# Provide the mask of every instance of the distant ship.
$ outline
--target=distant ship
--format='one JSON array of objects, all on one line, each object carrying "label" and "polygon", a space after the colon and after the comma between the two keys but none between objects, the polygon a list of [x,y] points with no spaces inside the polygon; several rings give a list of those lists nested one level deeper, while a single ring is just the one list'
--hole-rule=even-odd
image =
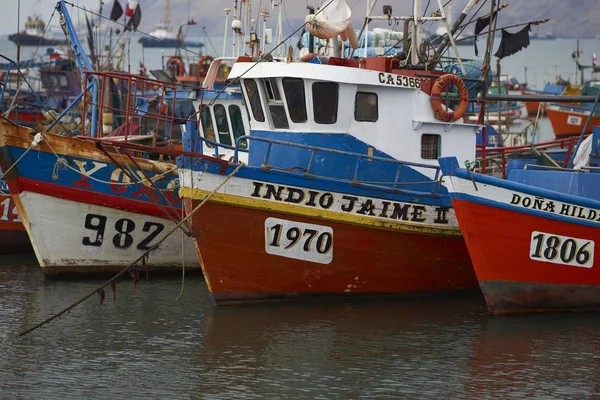
[{"label": "distant ship", "polygon": [[200,42],[194,41],[186,41],[181,37],[179,39],[177,34],[173,32],[173,29],[168,20],[155,25],[155,29],[150,32],[149,36],[145,36],[139,39],[139,41],[143,47],[156,48],[190,47],[201,47],[204,45]]},{"label": "distant ship", "polygon": [[45,32],[46,24],[37,15],[32,17],[29,17],[25,24],[25,31],[9,35],[9,40],[22,46],[45,46],[62,45],[66,44],[66,39],[56,39],[49,36],[49,32]]},{"label": "distant ship", "polygon": [[[145,36],[139,39],[139,41],[143,47],[154,48],[192,47],[203,47],[202,43],[194,41],[185,41],[183,37],[182,30],[183,24],[178,33],[176,34],[173,30],[170,19],[170,12],[171,4],[170,0],[165,1],[165,19],[156,24],[154,30],[150,32],[149,36]],[[194,25],[195,21],[191,20],[185,25]]]}]

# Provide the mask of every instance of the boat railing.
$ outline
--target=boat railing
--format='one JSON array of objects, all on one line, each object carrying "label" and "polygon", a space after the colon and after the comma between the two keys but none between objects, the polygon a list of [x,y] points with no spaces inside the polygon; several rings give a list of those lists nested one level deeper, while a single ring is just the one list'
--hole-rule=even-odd
[{"label": "boat railing", "polygon": [[[563,167],[567,166],[568,162],[572,155],[577,141],[577,136],[568,138],[535,144],[529,144],[517,146],[503,147],[487,147],[485,150],[485,156],[478,158],[478,163],[483,168],[480,168],[483,173],[502,176],[505,180],[507,176],[508,162],[511,158],[520,154],[542,153],[546,151],[562,149],[566,150],[561,160],[559,160]],[[477,153],[482,155],[482,146],[477,146]]]},{"label": "boat railing", "polygon": [[[119,137],[122,142],[149,140],[152,144],[173,149],[181,148],[182,140],[182,126],[188,123],[198,124],[197,112],[191,102],[202,98],[202,89],[181,83],[154,79],[143,76],[111,71],[105,72],[84,71],[85,82],[97,82],[97,95],[90,93],[93,89],[87,88],[83,98],[82,126],[89,136],[101,138]],[[97,114],[96,122],[86,121],[86,114],[95,108]],[[196,94],[191,98],[178,98],[177,91]],[[173,99],[166,98],[167,91]]]},{"label": "boat railing", "polygon": [[[250,147],[252,141],[266,143],[267,147],[260,168],[267,171],[275,170],[298,174],[308,177],[348,182],[357,187],[367,187],[382,190],[422,195],[428,194],[435,197],[440,195],[441,186],[441,171],[440,166],[406,161],[370,155],[308,145],[267,138],[251,136],[241,136],[236,141],[233,163],[239,163],[240,143],[246,143]],[[344,156],[356,159],[352,178],[348,179],[338,178],[327,175],[320,175],[312,171],[319,153]],[[273,145],[285,146],[293,148],[305,149],[311,152],[306,167],[296,166],[292,168],[284,168],[280,166],[269,164]],[[359,177],[360,166],[365,162],[381,162],[396,166],[395,177],[393,181],[383,182],[362,181]],[[432,178],[423,175],[423,181],[411,182],[400,180],[404,167],[415,169],[424,169],[431,172]],[[413,186],[420,185],[431,186],[431,191],[420,191],[402,188],[402,185]]]}]

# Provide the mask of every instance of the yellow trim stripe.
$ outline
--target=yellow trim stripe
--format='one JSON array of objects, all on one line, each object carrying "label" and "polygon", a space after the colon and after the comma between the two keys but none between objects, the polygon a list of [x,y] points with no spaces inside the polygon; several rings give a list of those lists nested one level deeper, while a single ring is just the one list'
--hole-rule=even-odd
[{"label": "yellow trim stripe", "polygon": [[[351,214],[340,213],[319,209],[265,201],[260,199],[255,199],[220,193],[215,193],[208,202],[218,203],[247,208],[256,209],[266,211],[273,211],[287,214],[296,215],[335,222],[381,229],[423,234],[453,236],[462,236],[459,227],[438,228],[430,226],[421,226],[414,224],[410,224],[398,221],[388,221]],[[186,198],[202,201],[212,192],[193,188],[183,187],[179,189],[179,197]]]}]

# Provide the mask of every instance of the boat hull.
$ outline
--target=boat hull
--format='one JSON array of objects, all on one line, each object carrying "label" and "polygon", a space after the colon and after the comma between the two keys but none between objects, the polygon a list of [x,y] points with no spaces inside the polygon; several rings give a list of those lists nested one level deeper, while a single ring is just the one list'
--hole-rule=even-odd
[{"label": "boat hull", "polygon": [[6,254],[26,252],[32,251],[32,249],[30,241],[26,231],[19,219],[16,209],[13,209],[8,221],[0,221],[0,254]]},{"label": "boat hull", "polygon": [[[542,261],[531,257],[532,232],[541,232],[564,237],[595,240],[600,238],[599,229],[584,227],[577,224],[562,222],[461,200],[453,202],[470,253],[480,286],[491,313],[495,314],[557,310],[600,309],[600,272],[593,268],[584,268]],[[499,249],[510,249],[510,251],[499,251]]]},{"label": "boat hull", "polygon": [[[374,229],[272,212],[208,203],[193,218],[193,226],[198,253],[214,299],[217,303],[330,296],[355,296],[380,294],[421,294],[474,288],[477,284],[462,238],[421,235]],[[334,257],[328,265],[269,254],[265,251],[265,223],[269,218],[288,222],[295,225],[326,226],[334,232]],[[232,232],[242,240],[232,243]],[[193,209],[199,202],[193,201],[190,205]]]},{"label": "boat hull", "polygon": [[[557,106],[551,105],[546,108],[546,113],[551,123],[556,138],[566,137],[581,134],[589,115],[589,111],[585,112],[578,109],[565,106]],[[591,133],[594,126],[600,124],[600,116],[597,115],[592,117],[587,129],[585,133]]]},{"label": "boat hull", "polygon": [[600,260],[595,253],[595,242],[600,239],[600,231],[597,226],[600,213],[596,210],[568,200],[569,196],[553,195],[548,191],[487,177],[487,185],[478,174],[474,182],[466,177],[451,176],[451,197],[458,221],[469,251],[477,278],[489,310],[493,314],[505,314],[510,313],[600,309],[600,271],[597,266]]},{"label": "boat hull", "polygon": [[[539,107],[540,107],[540,102],[528,101],[524,101],[524,103],[527,113],[527,115],[533,116],[537,115]],[[522,87],[520,89],[522,95],[534,95],[539,94],[539,93],[528,91],[526,88]],[[541,115],[543,115],[545,109],[544,104],[543,102],[542,104],[542,108],[540,111]]]},{"label": "boat hull", "polygon": [[148,48],[166,48],[187,47],[185,48],[194,47],[203,47],[203,44],[201,42],[193,41],[186,41],[182,44],[177,38],[167,38],[161,39],[149,37],[144,37],[139,40],[143,47]]},{"label": "boat hull", "polygon": [[[119,271],[139,257],[170,231],[181,212],[180,201],[173,191],[178,180],[173,166],[137,158],[139,169],[124,157],[120,158],[142,181],[145,176],[151,176],[154,184],[163,190],[171,205],[153,193],[148,181],[138,185],[131,181],[116,164],[94,144],[73,138],[44,133],[44,139],[37,147],[29,149],[33,140],[32,131],[26,128],[0,123],[0,163],[5,171],[19,158],[18,164],[7,173],[6,180],[40,265],[46,275],[88,275]],[[191,239],[179,233],[171,236],[149,255],[142,269],[166,272],[180,271],[182,262],[191,267],[198,267],[198,261]]]},{"label": "boat hull", "polygon": [[[192,230],[205,278],[214,301],[221,304],[238,302],[333,296],[344,297],[374,295],[414,295],[477,289],[477,282],[466,248],[450,209],[413,203],[397,203],[371,198],[353,197],[351,193],[318,191],[314,188],[282,187],[271,193],[269,184],[245,178],[233,178],[222,192],[215,195],[192,215]],[[179,169],[183,181],[181,192],[188,215],[225,177],[221,175]],[[202,190],[193,188],[201,181]]]},{"label": "boat hull", "polygon": [[8,39],[16,44],[18,43],[21,46],[44,46],[63,45],[67,44],[66,40],[62,39],[53,39],[22,33],[18,34],[16,33],[8,36]]}]

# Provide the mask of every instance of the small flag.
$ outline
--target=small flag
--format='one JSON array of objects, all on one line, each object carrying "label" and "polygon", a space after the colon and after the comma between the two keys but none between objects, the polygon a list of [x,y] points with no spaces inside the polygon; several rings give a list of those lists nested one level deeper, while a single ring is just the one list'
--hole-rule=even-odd
[{"label": "small flag", "polygon": [[110,15],[110,19],[114,21],[117,21],[123,15],[124,11],[119,1],[120,0],[115,0],[113,4],[112,9]]},{"label": "small flag", "polygon": [[136,6],[135,10],[133,14],[127,23],[126,28],[125,26],[125,31],[137,31],[138,26],[140,25],[142,16],[141,7],[138,3]]},{"label": "small flag", "polygon": [[132,18],[138,5],[138,1],[136,0],[127,0],[125,13],[127,17],[128,17]]}]

